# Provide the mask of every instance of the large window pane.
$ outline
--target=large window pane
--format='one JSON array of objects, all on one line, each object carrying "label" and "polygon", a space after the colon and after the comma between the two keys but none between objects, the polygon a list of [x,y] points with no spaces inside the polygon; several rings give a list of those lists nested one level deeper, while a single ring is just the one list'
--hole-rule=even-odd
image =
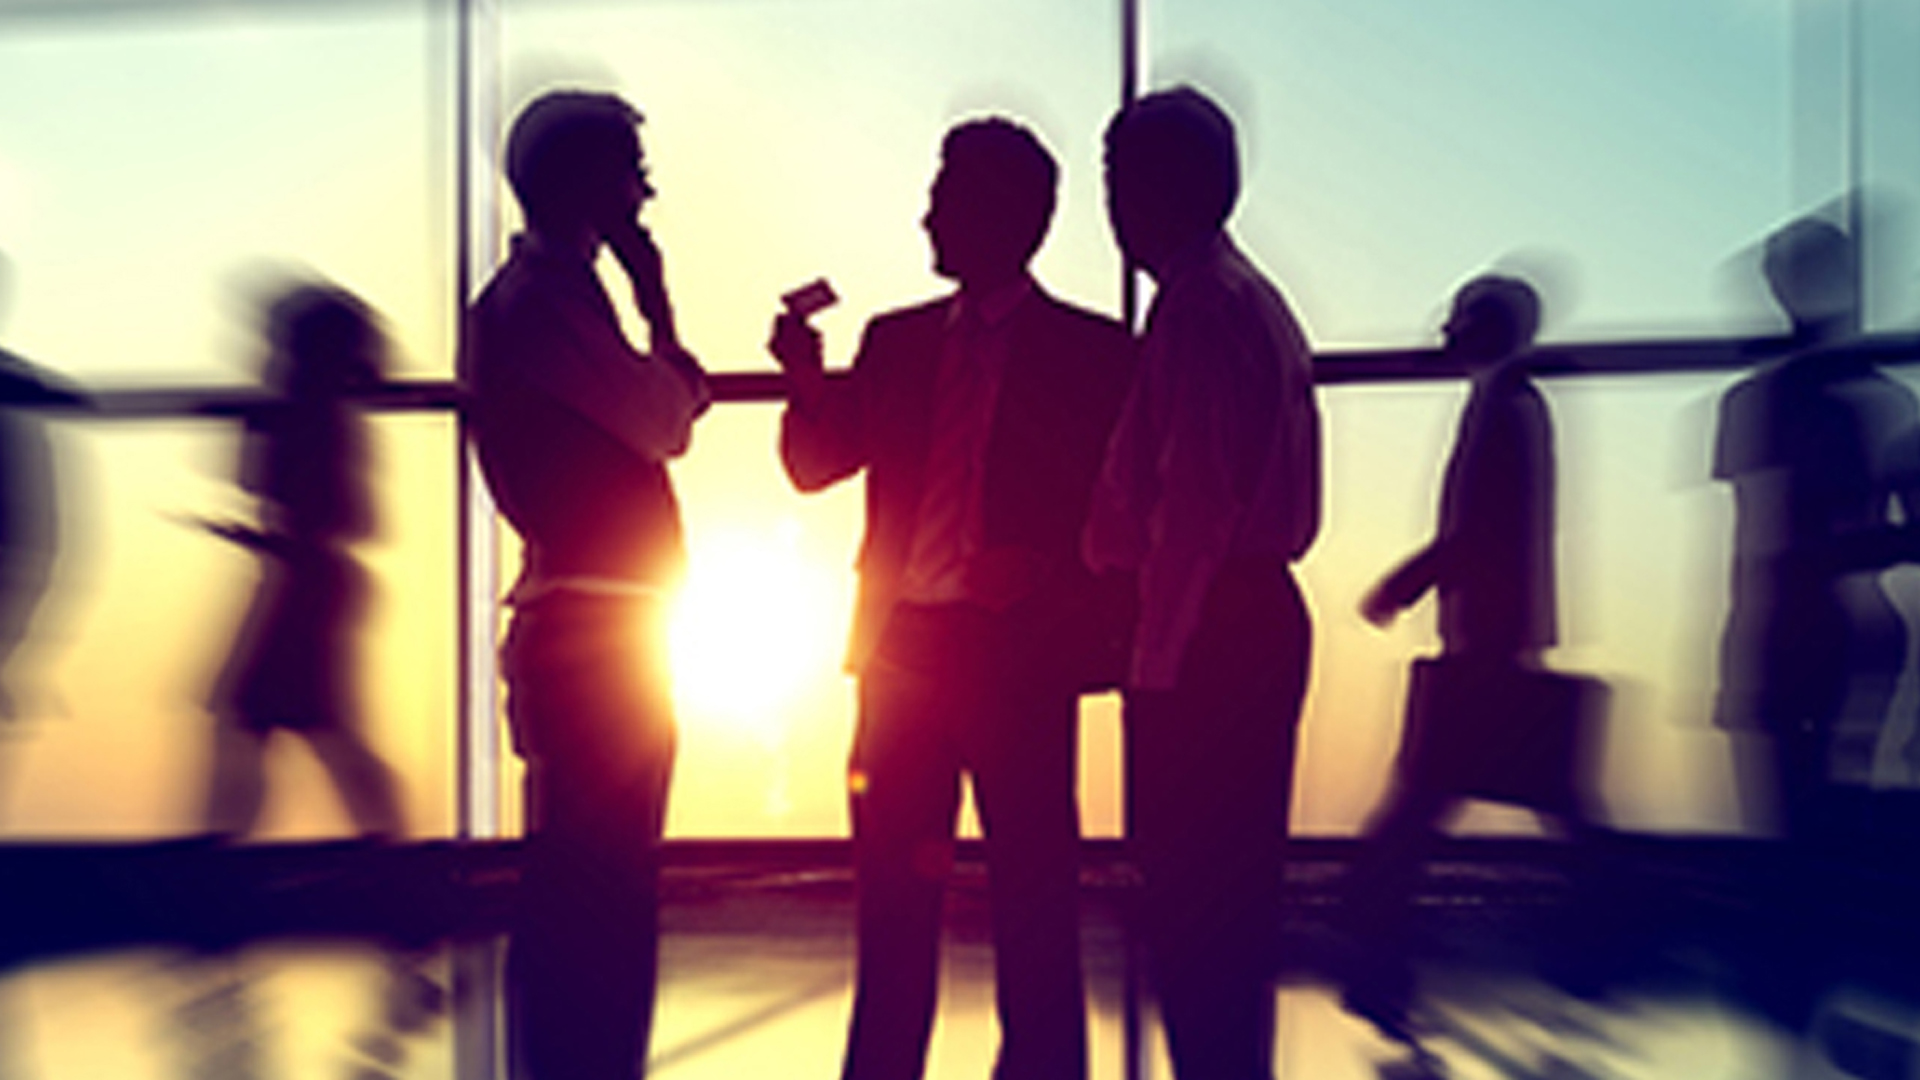
[{"label": "large window pane", "polygon": [[295,268],[342,282],[386,315],[399,341],[399,377],[451,374],[453,284],[450,31],[443,4],[158,5],[152,14],[104,16],[88,3],[31,6],[32,14],[0,13],[0,250],[12,262],[12,317],[0,327],[5,346],[82,379],[202,384],[250,379],[250,293],[261,274]]},{"label": "large window pane", "polygon": [[1758,310],[1726,264],[1795,210],[1789,142],[1791,4],[1604,0],[1543,4],[1504,0],[1266,3],[1235,0],[1146,0],[1149,83],[1195,82],[1220,96],[1242,125],[1247,180],[1238,227],[1247,245],[1289,289],[1319,347],[1400,345],[1425,339],[1454,285],[1498,259],[1528,267],[1549,287],[1549,334],[1566,338],[1723,333]]},{"label": "large window pane", "polygon": [[[1099,192],[1098,135],[1118,95],[1118,20],[1112,6],[928,3],[881,5],[811,0],[805,3],[509,4],[501,21],[507,116],[544,88],[574,84],[618,90],[648,114],[642,135],[659,198],[646,213],[665,252],[684,340],[716,370],[773,370],[763,345],[780,293],[824,273],[843,300],[818,318],[832,365],[847,363],[864,320],[881,310],[929,298],[952,288],[933,274],[921,221],[943,131],[963,117],[1007,113],[1035,128],[1063,168],[1060,206],[1035,269],[1052,291],[1089,306],[1116,311],[1120,267],[1106,233]],[[687,631],[731,638],[727,663],[684,654],[678,668],[682,736],[669,827],[674,835],[843,835],[845,828],[844,778],[854,687],[841,670],[861,512],[857,483],[813,499],[794,495],[777,463],[774,408],[724,405],[701,422],[690,457],[676,465],[692,554]],[[1107,793],[1089,814],[1089,831],[1110,834],[1117,829],[1112,728],[1096,711],[1089,787]],[[768,602],[743,614],[720,593],[740,579],[761,581]]]},{"label": "large window pane", "polygon": [[1860,182],[1871,197],[1867,204],[1867,326],[1875,330],[1911,329],[1920,323],[1920,172],[1920,66],[1911,62],[1920,44],[1920,9],[1898,0],[1857,0],[1845,7],[1858,13],[1861,68],[1857,122],[1861,130]]}]

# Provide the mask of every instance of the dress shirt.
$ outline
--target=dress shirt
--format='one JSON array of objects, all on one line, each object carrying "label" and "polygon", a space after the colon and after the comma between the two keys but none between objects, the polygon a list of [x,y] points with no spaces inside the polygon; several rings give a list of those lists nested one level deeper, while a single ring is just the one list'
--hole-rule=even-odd
[{"label": "dress shirt", "polygon": [[1097,572],[1118,569],[1139,572],[1141,608],[1129,684],[1142,689],[1172,689],[1215,573],[1231,558],[1298,560],[1318,532],[1320,491],[1320,440],[1308,342],[1280,292],[1220,233],[1170,259],[1149,314],[1142,344],[1141,371],[1117,425],[1094,497],[1083,545],[1088,566]]},{"label": "dress shirt", "polygon": [[711,400],[705,382],[634,348],[628,341],[591,261],[576,252],[558,249],[527,233],[514,237],[512,254],[497,276],[488,310],[499,315],[491,330],[502,338],[491,354],[513,362],[513,374],[577,412],[648,460],[665,461],[686,452],[693,423]]},{"label": "dress shirt", "polygon": [[[492,445],[494,458],[509,457],[523,464],[512,470],[523,490],[495,490],[504,507],[535,495],[548,504],[573,486],[620,476],[619,486],[637,481],[620,459],[637,460],[642,470],[656,470],[688,448],[693,423],[710,401],[707,385],[695,372],[639,351],[630,344],[588,255],[547,244],[525,233],[514,238],[512,251],[473,309],[472,349],[463,359],[461,375],[476,395],[482,446]],[[506,602],[520,606],[557,593],[654,598],[660,586],[649,569],[609,566],[599,557],[580,558],[578,525],[549,536],[538,526],[525,539],[521,573]],[[664,476],[641,492],[622,486],[598,491],[598,497],[623,500],[618,510],[604,515],[604,542],[617,547],[634,530],[658,530],[677,546],[678,520]],[[612,440],[617,452],[588,461],[566,456],[585,452],[578,446],[560,451],[545,432],[515,429],[525,418],[501,413],[528,398],[546,399],[541,417],[569,416]],[[488,433],[489,413],[503,427]],[[645,524],[637,518],[648,513],[663,519]],[[527,492],[526,485],[551,489],[545,493]]]},{"label": "dress shirt", "polygon": [[950,303],[935,387],[935,401],[924,484],[903,584],[902,598],[910,602],[929,604],[971,600],[967,570],[982,548],[982,483],[987,445],[1010,351],[1010,329],[1014,312],[1036,292],[1031,279],[1023,276],[1015,282],[977,297],[957,293]]}]

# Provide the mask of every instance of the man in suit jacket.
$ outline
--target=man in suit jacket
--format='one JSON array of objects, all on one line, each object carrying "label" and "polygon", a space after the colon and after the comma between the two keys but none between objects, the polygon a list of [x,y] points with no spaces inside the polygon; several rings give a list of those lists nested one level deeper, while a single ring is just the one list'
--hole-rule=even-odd
[{"label": "man in suit jacket", "polygon": [[844,1071],[847,1080],[910,1080],[921,1076],[936,1003],[940,909],[964,775],[970,778],[988,852],[1001,1041],[998,1080],[1069,1080],[1086,1075],[1084,995],[1077,941],[1076,703],[1091,578],[1078,557],[1078,539],[1101,454],[1131,377],[1130,343],[1119,323],[1058,301],[1041,290],[1026,269],[1051,220],[1058,167],[1032,133],[1002,118],[965,122],[948,133],[925,220],[937,272],[959,283],[956,294],[874,318],[846,379],[826,380],[818,334],[791,314],[778,321],[770,347],[787,374],[790,396],[781,436],[782,459],[796,487],[813,492],[865,471],[866,533],[859,559],[860,591],[849,665],[860,677],[860,708],[849,774],[858,899],[857,990]]}]

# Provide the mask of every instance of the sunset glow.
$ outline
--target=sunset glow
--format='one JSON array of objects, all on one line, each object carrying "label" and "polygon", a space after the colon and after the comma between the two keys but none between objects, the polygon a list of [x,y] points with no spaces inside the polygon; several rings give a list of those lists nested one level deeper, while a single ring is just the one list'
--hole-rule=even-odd
[{"label": "sunset glow", "polygon": [[787,519],[769,533],[727,532],[704,537],[693,548],[688,577],[678,602],[671,632],[672,665],[679,716],[682,727],[714,725],[770,743],[781,742],[804,684],[836,665],[846,618],[842,602],[825,571],[801,555],[799,523]]}]

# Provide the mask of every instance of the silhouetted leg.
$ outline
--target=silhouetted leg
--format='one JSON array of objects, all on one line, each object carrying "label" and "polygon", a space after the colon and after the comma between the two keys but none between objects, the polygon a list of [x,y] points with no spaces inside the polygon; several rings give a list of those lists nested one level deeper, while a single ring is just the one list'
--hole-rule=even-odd
[{"label": "silhouetted leg", "polygon": [[214,739],[207,800],[203,821],[209,831],[222,836],[238,837],[250,832],[258,820],[265,797],[264,758],[268,733],[248,729],[232,718],[220,717],[214,720]]},{"label": "silhouetted leg", "polygon": [[1223,573],[1210,595],[1201,630],[1190,644],[1177,690],[1130,693],[1126,708],[1129,842],[1144,876],[1143,907],[1156,988],[1178,1080],[1268,1080],[1272,1076],[1274,943],[1299,712],[1304,698],[1311,631],[1297,588],[1283,570],[1279,575]]},{"label": "silhouetted leg", "polygon": [[542,831],[530,841],[523,914],[508,957],[509,981],[514,990],[521,1059],[530,1080],[630,1080],[642,1071],[652,1013],[657,967],[657,839],[666,770],[654,775],[580,777],[579,770],[552,768],[540,797],[547,819]]},{"label": "silhouetted leg", "polygon": [[1078,819],[1075,789],[1077,699],[1065,692],[1016,697],[977,717],[987,727],[985,744],[976,751],[975,792],[983,827],[990,878],[998,1014],[1003,1042],[994,1074],[996,1080],[1073,1080],[1087,1075],[1085,1000],[1079,945],[1078,860]]},{"label": "silhouetted leg", "polygon": [[570,599],[557,610],[515,626],[508,665],[514,680],[509,703],[517,733],[539,732],[529,752],[529,811],[533,818],[518,918],[507,955],[510,1025],[515,1063],[526,1080],[630,1080],[643,1072],[654,1002],[658,941],[657,904],[658,850],[674,753],[673,721],[663,679],[646,662],[660,662],[662,642],[644,633],[640,614],[630,603]]},{"label": "silhouetted leg", "polygon": [[1340,920],[1351,954],[1343,958],[1343,1004],[1397,1038],[1409,1037],[1406,1023],[1414,989],[1411,961],[1414,945],[1410,905],[1440,820],[1457,804],[1455,797],[1400,774],[1365,829],[1363,844],[1342,886]]},{"label": "silhouetted leg", "polygon": [[856,864],[856,987],[843,1074],[846,1080],[918,1080],[922,1072],[936,1009],[942,901],[953,854],[953,830],[959,802],[959,759],[943,728],[944,688],[938,680],[875,660],[861,679],[861,706],[850,769],[851,810]]},{"label": "silhouetted leg", "polygon": [[362,835],[385,838],[398,838],[406,832],[396,779],[392,771],[357,731],[344,728],[317,728],[304,732],[317,758],[329,774],[357,829]]},{"label": "silhouetted leg", "polygon": [[1787,1027],[1797,1029],[1810,1017],[1828,959],[1827,950],[1832,940],[1828,891],[1844,886],[1835,877],[1834,853],[1828,847],[1838,839],[1832,834],[1833,788],[1827,768],[1830,734],[1822,724],[1802,723],[1774,735],[1782,840],[1765,889],[1770,912],[1765,924],[1772,969],[1761,972],[1761,1007]]}]

